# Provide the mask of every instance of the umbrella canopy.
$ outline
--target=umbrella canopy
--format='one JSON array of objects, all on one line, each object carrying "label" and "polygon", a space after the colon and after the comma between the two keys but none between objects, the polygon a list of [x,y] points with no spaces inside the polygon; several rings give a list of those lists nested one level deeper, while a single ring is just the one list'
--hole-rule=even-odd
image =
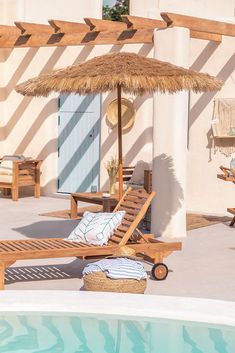
[{"label": "umbrella canopy", "polygon": [[155,92],[168,93],[173,93],[184,90],[191,90],[195,92],[203,92],[220,90],[223,82],[207,74],[197,72],[173,65],[169,63],[160,61],[156,59],[148,58],[132,53],[123,53],[114,53],[96,57],[81,64],[70,66],[64,69],[56,70],[49,74],[39,76],[29,80],[17,86],[16,91],[24,95],[31,96],[47,96],[52,91],[64,93],[74,93],[83,94],[100,93],[110,91],[117,89],[118,105],[118,132],[119,154],[119,194],[121,198],[123,185],[122,170],[122,148],[121,91],[138,95]]},{"label": "umbrella canopy", "polygon": [[168,92],[173,93],[183,90],[191,90],[195,92],[199,92],[214,91],[220,89],[222,85],[221,81],[207,74],[197,72],[173,65],[169,63],[131,53],[115,53],[108,54],[94,58],[81,64],[74,65],[63,69],[53,71],[49,74],[41,75],[35,78],[29,80],[17,86],[16,91],[24,95],[33,96],[47,96],[52,91],[68,93],[75,92],[82,94],[97,93],[111,91],[115,89],[120,85],[125,93],[132,93],[136,95],[142,95],[146,93],[152,93],[156,91],[164,93]]}]

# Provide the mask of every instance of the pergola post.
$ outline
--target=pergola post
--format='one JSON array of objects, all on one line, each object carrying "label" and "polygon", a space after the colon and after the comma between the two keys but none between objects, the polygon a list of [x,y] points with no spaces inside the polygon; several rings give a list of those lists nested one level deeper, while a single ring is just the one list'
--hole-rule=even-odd
[{"label": "pergola post", "polygon": [[[187,151],[188,111],[188,92],[182,92],[175,94],[154,94],[153,141],[153,190],[156,191],[156,196],[153,202],[152,209],[152,227],[151,231],[157,236],[161,236],[171,238],[186,237],[186,173]],[[189,55],[190,33],[188,29],[184,28],[175,27],[162,30],[154,30],[154,54],[155,58],[165,61],[187,68],[189,67]]]}]

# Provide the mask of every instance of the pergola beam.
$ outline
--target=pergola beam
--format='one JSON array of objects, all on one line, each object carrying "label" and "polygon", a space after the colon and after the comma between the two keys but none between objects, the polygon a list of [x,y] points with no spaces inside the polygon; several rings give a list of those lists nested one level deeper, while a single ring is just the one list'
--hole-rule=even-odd
[{"label": "pergola beam", "polygon": [[16,26],[0,25],[0,37],[5,36],[9,36],[13,35],[18,36],[20,35],[20,31],[19,28],[15,27]]},{"label": "pergola beam", "polygon": [[231,36],[235,36],[235,24],[217,21],[201,18],[189,16],[166,12],[162,12],[161,15],[163,19],[167,24],[168,27],[178,26],[179,27],[184,27],[188,28],[193,31],[212,33],[222,35]]},{"label": "pergola beam", "polygon": [[[152,29],[159,28],[164,29],[162,28],[167,28],[167,24],[165,21],[156,19],[146,18],[135,16],[123,15],[122,18],[125,23],[127,23],[128,28],[131,29],[148,29],[146,28]],[[212,33],[193,31],[191,29],[190,33],[190,37],[193,38],[201,39],[206,40],[218,42],[222,42],[222,36],[218,34]]]},{"label": "pergola beam", "polygon": [[90,28],[87,24],[83,23],[69,22],[67,21],[57,20],[52,19],[48,21],[51,27],[54,29],[55,33],[72,33],[77,32],[75,33],[83,32],[87,32],[91,29]]},{"label": "pergola beam", "polygon": [[69,46],[84,45],[104,45],[133,44],[138,43],[149,44],[153,42],[153,31],[156,27],[162,29],[175,26],[185,27],[189,29],[191,38],[195,38],[212,41],[219,43],[222,41],[222,35],[235,36],[235,24],[227,23],[182,15],[166,12],[161,13],[162,20],[126,15],[122,16],[123,22],[112,21],[89,18],[84,19],[85,23],[79,23],[50,19],[49,25],[23,22],[19,21],[15,22],[15,26],[0,25],[0,48],[31,47]]},{"label": "pergola beam", "polygon": [[122,15],[122,20],[126,23],[128,28],[131,29],[147,29],[162,28],[166,28],[167,26],[165,21],[161,20],[154,19],[141,17],[135,16],[126,15]]},{"label": "pergola beam", "polygon": [[127,29],[127,25],[125,23],[117,21],[113,21],[105,20],[90,18],[84,18],[85,23],[89,26],[91,31],[123,31]]},{"label": "pergola beam", "polygon": [[43,24],[30,23],[26,22],[21,22],[18,21],[14,22],[16,27],[20,30],[22,35],[32,35],[45,34],[49,34],[49,35],[53,33],[53,30],[51,26]]},{"label": "pergola beam", "polygon": [[222,41],[222,35],[213,33],[202,32],[190,30],[190,37],[193,38],[198,39],[211,41],[219,43],[223,42]]},{"label": "pergola beam", "polygon": [[141,43],[147,44],[152,43],[153,39],[153,30],[150,29],[146,30],[139,30],[111,31],[95,32],[71,33],[66,34],[60,33],[53,34],[49,37],[47,34],[33,35],[27,35],[15,36],[15,35],[0,37],[0,48],[9,48],[36,47],[66,46],[89,45],[103,45],[108,44],[117,45]]}]

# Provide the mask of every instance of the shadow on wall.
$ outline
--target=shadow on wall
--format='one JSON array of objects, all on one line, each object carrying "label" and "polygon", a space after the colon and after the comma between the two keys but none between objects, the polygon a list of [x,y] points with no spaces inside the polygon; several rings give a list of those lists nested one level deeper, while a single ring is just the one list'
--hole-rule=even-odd
[{"label": "shadow on wall", "polygon": [[216,50],[219,47],[220,43],[213,42],[209,42],[203,50],[199,55],[195,61],[191,66],[190,68],[191,70],[200,71],[210,58]]},{"label": "shadow on wall", "polygon": [[[138,154],[145,145],[152,142],[152,127],[148,127],[143,131],[133,143],[131,147],[129,148],[128,152],[124,154],[124,166],[131,166],[133,165],[133,161]],[[103,144],[102,149],[102,154],[104,157],[108,151],[111,147],[113,143],[113,140],[117,138],[117,130],[116,128],[112,130],[112,131],[106,140]],[[102,189],[107,190],[108,190],[109,185],[108,176],[107,174],[107,179],[103,185],[102,184]],[[125,141],[123,141],[123,146],[125,149]],[[101,168],[103,167],[101,164]],[[117,153],[118,155],[118,150]]]},{"label": "shadow on wall", "polygon": [[15,83],[19,81],[24,73],[25,72],[25,68],[27,68],[30,63],[39,51],[39,48],[30,48],[25,55],[20,63],[18,63],[18,66],[13,75],[10,79],[6,86],[0,88],[0,101],[2,101],[6,100],[9,95],[14,88],[15,87]]},{"label": "shadow on wall", "polygon": [[[44,161],[50,155],[56,152],[57,148],[57,141],[54,140],[50,141],[45,140],[45,144],[42,149],[37,151],[37,156],[30,153],[30,146],[35,136],[45,120],[49,118],[51,114],[56,113],[57,109],[56,99],[52,99],[47,102],[41,111],[37,112],[37,116],[29,119],[28,128],[22,137],[22,139],[17,146],[13,145],[9,140],[9,150],[5,153],[17,153],[24,154],[26,150],[35,158],[42,158]],[[32,63],[35,58],[39,55],[39,50],[36,48],[30,48],[23,57],[21,61],[16,63],[16,67],[6,86],[0,89],[0,100],[6,100],[15,87],[19,82],[24,73]],[[26,111],[35,98],[29,97],[23,97],[19,104],[16,106],[15,110],[9,118],[6,125],[0,129],[0,135],[6,140],[14,129],[19,129],[19,123]],[[52,71],[67,48],[61,47],[57,47],[47,59],[42,69],[37,74],[46,73]],[[94,47],[83,47],[72,64],[78,63],[87,59]],[[47,190],[52,184],[54,189],[55,184],[54,180],[48,182],[44,189]],[[14,53],[13,49],[4,60],[6,63],[8,57]],[[26,116],[24,119],[31,118]]]},{"label": "shadow on wall", "polygon": [[[27,68],[31,63],[37,52],[31,48],[26,54],[16,69],[16,70],[9,82],[8,86],[5,87],[7,94],[10,94],[14,88],[18,83],[19,80]],[[3,130],[6,139],[17,124],[33,99],[32,97],[24,97],[21,102],[16,108],[16,109],[12,115],[9,119],[6,126],[3,128]],[[53,53],[45,64],[42,69],[38,74],[46,73],[52,70],[64,52],[65,48],[56,48]],[[30,144],[31,140],[32,139],[28,138]],[[27,140],[27,132],[25,137]],[[24,153],[24,150],[19,153]],[[20,65],[20,70],[18,69]],[[24,65],[21,64],[24,63]]]},{"label": "shadow on wall", "polygon": [[162,154],[154,158],[154,163],[156,167],[156,174],[153,178],[153,188],[156,192],[156,195],[153,201],[155,211],[154,215],[152,212],[152,218],[157,219],[157,226],[158,234],[155,236],[161,236],[167,228],[168,225],[174,215],[181,207],[184,196],[183,190],[180,184],[175,175],[174,163],[172,157],[166,155],[166,154]]},{"label": "shadow on wall", "polygon": [[208,142],[206,147],[209,151],[209,157],[208,162],[211,162],[212,161],[212,157],[213,141],[214,141],[212,128],[210,128],[207,133],[207,140]]},{"label": "shadow on wall", "polygon": [[[133,143],[131,147],[126,151],[126,147],[125,142],[129,137],[128,133],[123,135],[123,149],[124,153],[123,154],[124,166],[131,166],[133,163],[133,161],[146,144],[152,143],[153,128],[149,126],[138,136],[134,140],[133,138]],[[103,143],[101,147],[101,153],[102,159],[109,151],[117,140],[118,132],[115,126],[110,132],[106,139]],[[145,102],[147,100],[153,96],[149,94],[137,97],[133,100],[133,104],[137,112]],[[116,92],[110,92],[107,96],[103,103],[102,109],[103,111],[103,120],[106,113],[108,105],[112,100],[116,99]],[[102,184],[102,189],[107,190],[108,188],[108,176],[107,179],[103,185]],[[134,124],[141,124],[141,118],[140,113]],[[115,154],[118,155],[118,149]],[[103,167],[101,164],[101,168]]]},{"label": "shadow on wall", "polygon": [[[190,110],[189,119],[189,128],[192,128],[191,127],[195,121],[214,97],[217,93],[217,90],[216,92],[204,93],[201,96]],[[225,82],[231,75],[234,72],[235,68],[235,52],[226,63],[222,69],[220,71],[216,77],[224,81]]]},{"label": "shadow on wall", "polygon": [[[56,114],[56,99],[49,100],[38,114],[29,121],[28,128],[18,145],[14,146],[9,142],[9,151],[6,153],[20,153],[24,154],[26,149],[30,155],[30,145],[45,120],[52,114]],[[40,51],[36,48],[30,48],[25,54],[21,61],[17,63],[16,67],[6,86],[0,89],[0,99],[6,100],[28,68],[37,57]],[[22,119],[28,108],[35,98],[29,97],[24,97],[15,109],[7,123],[3,128],[3,135],[5,140],[15,128],[19,128],[17,123]],[[57,47],[48,58],[40,72],[38,74],[46,73],[50,71],[54,68],[61,57],[65,53],[66,48]],[[41,151],[37,151],[37,156],[31,155],[35,158],[42,158],[44,161],[50,155],[55,153],[57,148],[57,141],[53,140],[51,141],[45,141],[45,145],[42,147]],[[94,49],[94,46],[85,46],[80,52],[72,64],[76,64],[85,61]],[[142,145],[137,147],[135,141],[135,149],[131,147],[131,152],[128,151],[127,163],[135,158],[137,153],[141,150],[142,146],[146,143],[150,140],[151,131],[149,131],[149,136],[146,137],[148,141],[142,139]],[[113,131],[110,135],[105,143],[104,149],[105,153],[115,142],[117,138],[116,131]],[[148,55],[152,49],[152,45],[142,45],[139,50],[139,54],[144,55]],[[135,99],[137,110],[141,105],[148,96]],[[115,45],[111,47],[110,52],[117,52],[122,50],[123,46]],[[49,188],[54,182],[48,181],[43,190],[43,191]],[[7,58],[13,54],[14,50],[9,52],[8,56],[4,57],[4,61],[7,62]],[[111,92],[109,97],[117,98],[115,92]],[[11,148],[15,148],[12,151]],[[94,167],[99,168],[99,166]]]},{"label": "shadow on wall", "polygon": [[[6,93],[4,94],[2,93],[3,87],[1,90],[1,96],[3,95],[7,98],[6,94],[9,95],[18,83],[21,77],[32,61],[38,52],[38,49],[30,48],[27,52],[22,60],[18,65],[13,75],[4,89]],[[24,97],[21,103],[17,107],[15,111],[12,115],[7,124],[4,128],[6,137],[7,137],[23,114],[31,102],[33,98]],[[54,51],[49,58],[41,70],[38,74],[43,74],[49,72],[53,69],[64,52],[67,49],[63,47],[57,47]],[[75,60],[72,64],[73,64],[86,60],[87,56],[90,54],[93,49],[93,46],[83,48]],[[49,116],[45,112],[45,117]],[[31,138],[28,138],[29,142],[31,141]],[[27,133],[25,137],[27,140]],[[41,111],[39,114],[41,115]],[[20,152],[23,153],[24,151]]]}]

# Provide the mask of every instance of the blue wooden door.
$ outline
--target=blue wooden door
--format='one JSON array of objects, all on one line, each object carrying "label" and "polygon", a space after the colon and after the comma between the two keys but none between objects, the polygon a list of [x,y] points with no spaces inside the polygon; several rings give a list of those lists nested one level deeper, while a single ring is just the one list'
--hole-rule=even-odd
[{"label": "blue wooden door", "polygon": [[81,192],[90,191],[93,184],[98,188],[99,184],[100,144],[100,95],[91,95],[83,96],[72,94],[68,95],[62,94],[59,99],[58,139],[58,191],[64,193]]}]

